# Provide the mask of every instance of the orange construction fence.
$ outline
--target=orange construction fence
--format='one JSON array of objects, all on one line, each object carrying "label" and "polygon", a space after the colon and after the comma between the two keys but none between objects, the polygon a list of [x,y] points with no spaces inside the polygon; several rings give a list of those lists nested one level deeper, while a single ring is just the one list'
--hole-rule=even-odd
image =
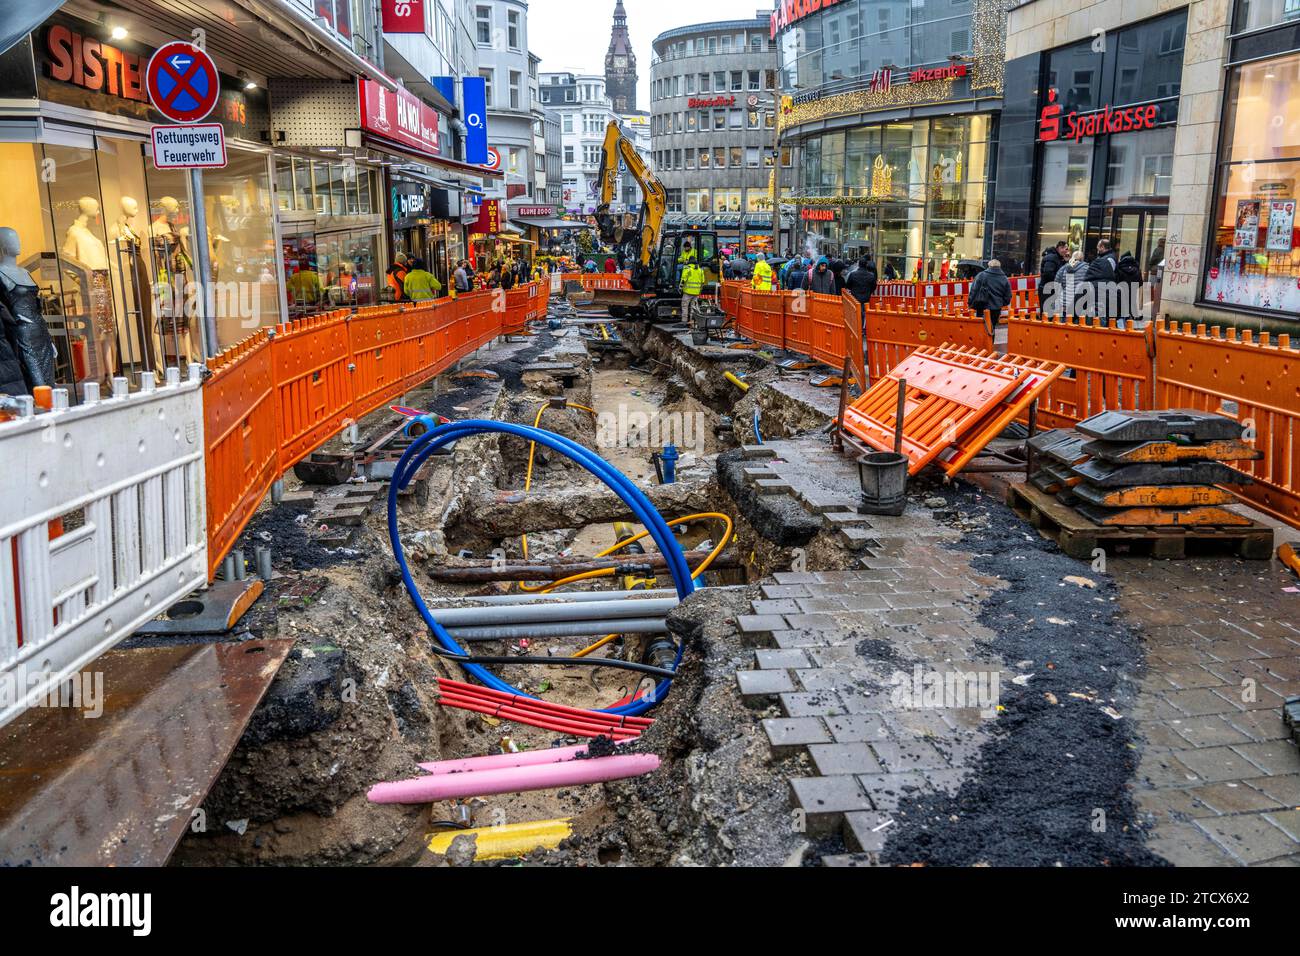
[{"label": "orange construction fence", "polygon": [[1013,318],[1008,324],[1008,352],[1016,355],[1037,357],[1066,365],[1067,372],[1053,384],[1039,404],[1038,423],[1045,428],[1069,428],[1103,411],[1151,409],[1153,400],[1153,370],[1149,336],[1141,330],[1120,327],[1118,320],[1034,316],[1026,318]]},{"label": "orange construction fence", "polygon": [[1159,322],[1155,328],[1156,358],[1155,408],[1203,410],[1233,418],[1247,427],[1247,438],[1264,457],[1259,461],[1234,463],[1234,467],[1252,477],[1256,483],[1237,492],[1256,507],[1293,526],[1300,527],[1300,351],[1292,347],[1289,335],[1278,336],[1275,343],[1267,332],[1256,336],[1252,332]]},{"label": "orange construction fence", "polygon": [[209,362],[210,375],[204,384],[207,512],[210,577],[232,547],[274,481],[347,425],[451,367],[458,361],[503,334],[522,332],[528,321],[546,315],[548,283],[533,283],[515,290],[474,293],[415,305],[366,308],[352,314],[343,310],[264,329]]},{"label": "orange construction fence", "polygon": [[561,283],[578,282],[586,291],[608,290],[631,289],[629,277],[623,273],[564,273],[560,275]]}]

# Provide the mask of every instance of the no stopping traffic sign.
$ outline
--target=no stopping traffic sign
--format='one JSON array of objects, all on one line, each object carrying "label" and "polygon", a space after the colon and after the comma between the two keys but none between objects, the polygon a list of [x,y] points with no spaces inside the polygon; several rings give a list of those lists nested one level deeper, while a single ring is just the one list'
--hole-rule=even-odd
[{"label": "no stopping traffic sign", "polygon": [[212,59],[203,51],[184,41],[172,41],[157,49],[148,63],[145,76],[147,92],[154,107],[168,119],[176,123],[194,123],[206,117],[215,106],[220,93],[219,75]]}]

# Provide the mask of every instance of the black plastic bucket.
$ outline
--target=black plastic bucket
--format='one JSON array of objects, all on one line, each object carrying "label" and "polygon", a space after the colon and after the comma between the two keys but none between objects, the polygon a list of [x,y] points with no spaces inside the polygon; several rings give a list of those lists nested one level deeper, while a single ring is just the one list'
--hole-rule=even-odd
[{"label": "black plastic bucket", "polygon": [[697,328],[692,330],[692,341],[695,346],[703,346],[707,344],[709,340],[709,333],[707,329],[699,329]]},{"label": "black plastic bucket", "polygon": [[901,516],[906,508],[906,490],[908,477],[909,461],[905,455],[890,452],[865,455],[857,461],[862,492],[861,513],[888,516]]}]

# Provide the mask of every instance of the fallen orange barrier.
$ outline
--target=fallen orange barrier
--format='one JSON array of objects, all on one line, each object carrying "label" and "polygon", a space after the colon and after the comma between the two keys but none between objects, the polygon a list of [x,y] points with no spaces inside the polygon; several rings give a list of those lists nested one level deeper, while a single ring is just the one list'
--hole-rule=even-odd
[{"label": "fallen orange barrier", "polygon": [[906,383],[901,449],[909,461],[909,472],[914,475],[937,461],[951,478],[960,472],[1064,372],[1064,366],[1016,356],[1000,356],[986,351],[945,347],[920,348],[883,377],[845,413],[845,430],[874,448],[886,451],[895,448],[899,383]]}]

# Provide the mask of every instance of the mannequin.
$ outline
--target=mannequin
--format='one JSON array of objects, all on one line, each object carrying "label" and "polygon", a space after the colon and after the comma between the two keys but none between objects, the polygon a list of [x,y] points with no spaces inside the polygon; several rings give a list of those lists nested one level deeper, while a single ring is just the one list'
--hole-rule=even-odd
[{"label": "mannequin", "polygon": [[37,284],[29,272],[16,264],[21,251],[21,243],[17,232],[12,228],[0,227],[0,319],[5,337],[11,341],[21,367],[23,380],[28,393],[38,386],[55,385],[55,349],[42,314]]},{"label": "mannequin", "polygon": [[172,196],[165,196],[158,200],[160,211],[151,224],[151,234],[159,292],[157,299],[158,311],[158,330],[162,347],[161,354],[168,356],[168,364],[183,365],[197,355],[191,344],[189,318],[185,312],[193,261],[188,249],[189,231],[187,227],[176,225],[180,212],[180,202]]},{"label": "mannequin", "polygon": [[106,271],[108,267],[108,257],[103,241],[90,229],[89,224],[99,218],[100,206],[98,201],[90,197],[82,197],[78,202],[79,214],[67,231],[63,251],[66,256],[83,264],[93,271]]},{"label": "mannequin", "polygon": [[[120,201],[121,214],[110,230],[110,237],[115,247],[122,284],[123,314],[118,318],[124,332],[126,360],[139,363],[159,375],[162,364],[159,360],[160,352],[152,333],[152,298],[144,293],[149,287],[147,268],[142,252],[142,231],[137,224],[140,212],[139,202],[133,197],[123,196]],[[134,309],[137,320],[133,327],[131,314]]]}]

